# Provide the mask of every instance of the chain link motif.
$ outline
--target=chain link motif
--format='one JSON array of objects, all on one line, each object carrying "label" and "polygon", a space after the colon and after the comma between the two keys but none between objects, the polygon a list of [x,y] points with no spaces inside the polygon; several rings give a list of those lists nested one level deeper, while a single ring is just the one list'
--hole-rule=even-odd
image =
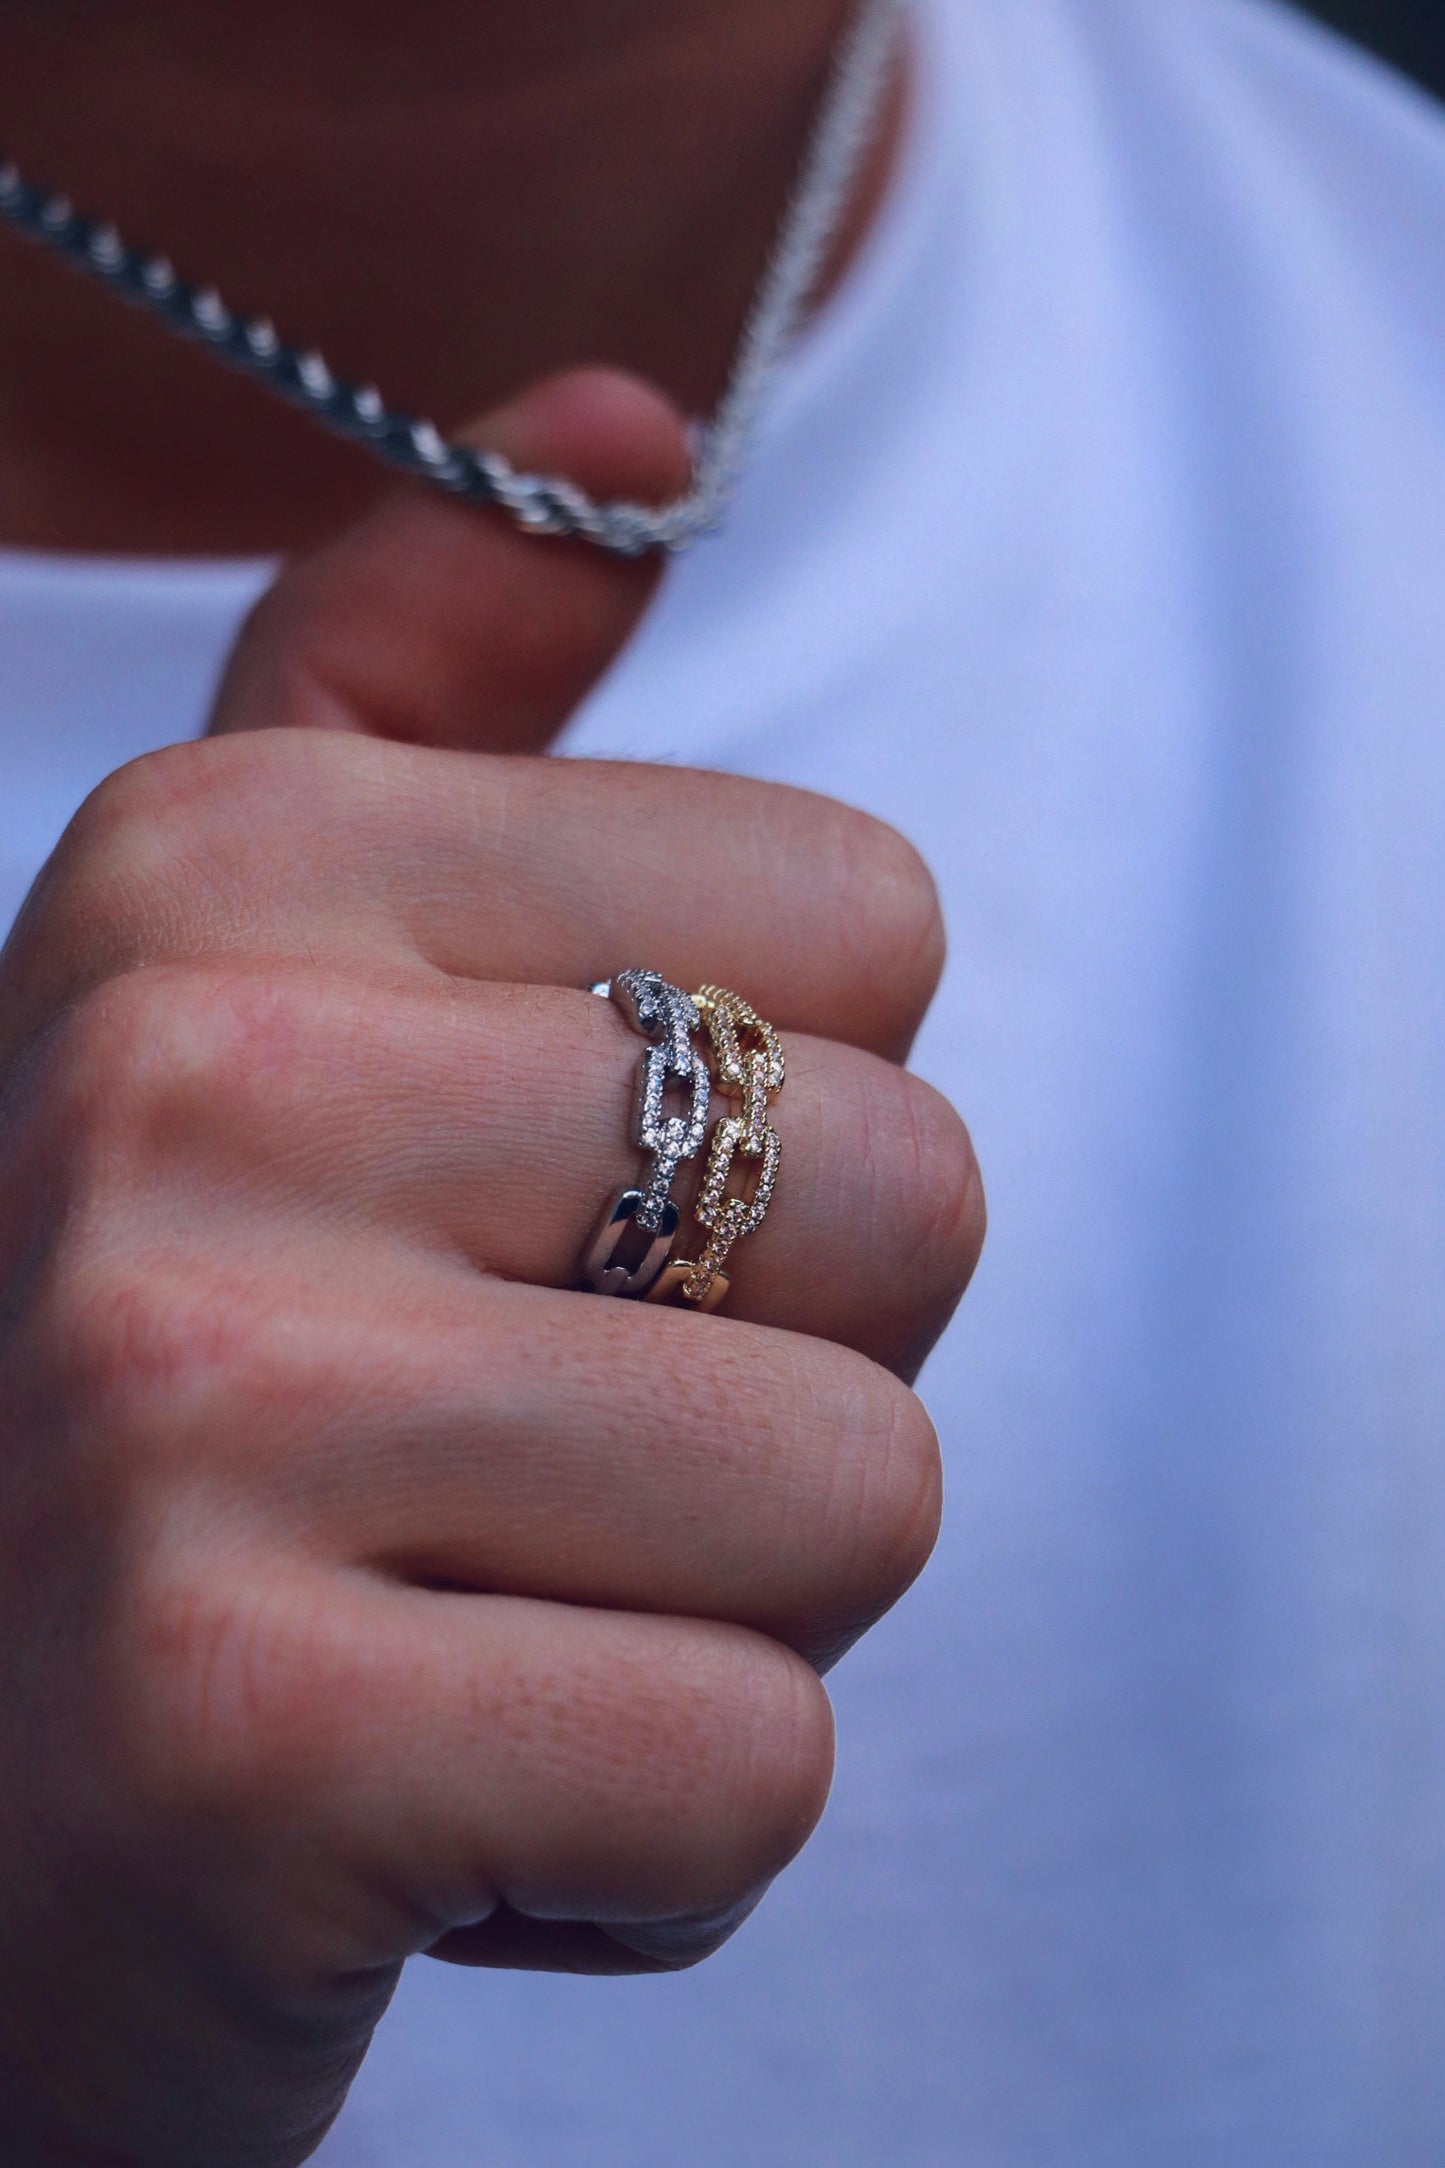
[{"label": "chain link motif", "polygon": [[499,507],[529,534],[579,538],[624,558],[679,549],[718,526],[748,453],[772,380],[794,339],[851,195],[887,90],[902,0],[864,0],[846,36],[774,254],[751,311],[723,402],[700,435],[693,487],[672,504],[657,509],[624,500],[600,502],[561,477],[520,472],[499,454],[447,440],[432,422],[390,408],[376,388],[340,381],[320,353],[287,345],[267,318],[237,314],[213,287],[187,282],[164,256],[133,248],[113,226],[82,216],[64,195],[30,185],[14,163],[0,157],[0,217],[21,233],[50,247],[126,299],[311,415],[324,428],[365,447],[392,468],[470,501]]},{"label": "chain link motif", "polygon": [[[709,984],[692,998],[711,1039],[719,1086],[739,1103],[738,1111],[717,1123],[695,1216],[709,1238],[697,1260],[670,1262],[656,1280],[647,1299],[658,1302],[679,1301],[703,1310],[715,1310],[726,1297],[731,1284],[724,1270],[735,1244],[760,1228],[772,1203],[781,1161],[781,1140],[768,1119],[771,1102],[783,1088],[787,1074],[780,1036],[740,995]],[[751,1197],[733,1192],[730,1186],[739,1159],[756,1169]]]},{"label": "chain link motif", "polygon": [[[706,1061],[692,1046],[692,1034],[702,1030],[702,1017],[694,999],[653,971],[629,970],[593,990],[609,996],[648,1043],[635,1137],[652,1162],[646,1189],[627,1189],[607,1210],[582,1261],[581,1278],[594,1292],[634,1299],[646,1294],[666,1267],[681,1218],[671,1193],[680,1166],[698,1156],[704,1143],[711,1098],[711,1082]],[[628,1267],[621,1255],[631,1229],[651,1238],[639,1262]],[[685,1112],[667,1112],[666,1098],[670,1086],[684,1088],[690,1095]]]},{"label": "chain link motif", "polygon": [[[637,1142],[653,1159],[652,1175],[636,1222],[644,1231],[657,1232],[680,1165],[698,1156],[705,1137],[712,1089],[706,1061],[691,1046],[691,1034],[701,1029],[700,1011],[694,1000],[652,972],[629,971],[619,975],[611,994],[640,1032],[654,1040],[646,1055]],[[691,1090],[690,1107],[685,1114],[666,1114],[664,1101],[668,1085],[675,1082]]]}]

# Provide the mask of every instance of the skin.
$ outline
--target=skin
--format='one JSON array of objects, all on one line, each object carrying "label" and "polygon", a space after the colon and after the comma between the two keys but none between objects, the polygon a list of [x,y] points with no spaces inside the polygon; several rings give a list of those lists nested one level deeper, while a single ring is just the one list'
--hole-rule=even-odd
[{"label": "skin", "polygon": [[[829,1786],[833,1729],[822,1676],[922,1569],[939,1524],[938,1443],[909,1383],[968,1282],[984,1235],[979,1174],[957,1115],[898,1066],[937,983],[943,941],[931,879],[902,838],[829,800],[729,777],[533,759],[624,644],[655,589],[657,569],[524,539],[497,519],[411,492],[385,499],[289,568],[245,629],[207,738],[123,769],[83,806],[0,957],[0,1975],[0,2156],[22,2168],[285,2168],[308,2157],[336,2114],[406,1957],[599,1973],[667,1969],[703,1958],[734,1930],[812,1831]],[[777,1106],[786,1186],[737,1266],[730,1310],[713,1319],[578,1296],[569,1285],[599,1202],[637,1172],[628,1137],[639,1050],[618,1014],[579,989],[628,961],[741,986],[788,1035],[791,1079]],[[595,487],[663,497],[684,479],[687,449],[676,404],[632,375],[571,368],[486,417],[488,441]],[[709,8],[611,9],[614,54],[713,27]],[[275,522],[299,481],[258,418],[249,517]],[[226,530],[179,493],[155,508],[148,478],[126,535],[176,517],[199,547]],[[378,15],[346,9],[347,109],[385,42]],[[91,417],[76,411],[38,445],[58,503]],[[524,95],[531,17],[489,11]],[[45,48],[48,17],[12,6],[2,25],[16,55]],[[505,386],[530,357],[474,355]],[[102,45],[131,13],[107,7],[90,18]],[[209,387],[182,420],[207,446]]]}]

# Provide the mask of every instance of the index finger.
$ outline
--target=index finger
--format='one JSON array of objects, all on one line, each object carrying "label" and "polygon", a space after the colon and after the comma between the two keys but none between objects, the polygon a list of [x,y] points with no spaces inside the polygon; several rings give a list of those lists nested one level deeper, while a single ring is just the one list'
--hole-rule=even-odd
[{"label": "index finger", "polygon": [[655,969],[680,984],[733,983],[777,1025],[902,1058],[935,989],[944,951],[934,883],[912,845],[871,817],[805,791],[724,775],[634,765],[479,756],[318,732],[269,731],[176,748],[123,769],[83,807],[16,933],[20,957],[44,920],[48,953],[65,956],[72,991],[147,962],[227,952],[344,959],[371,972],[424,967],[466,979],[583,986],[632,965]]}]

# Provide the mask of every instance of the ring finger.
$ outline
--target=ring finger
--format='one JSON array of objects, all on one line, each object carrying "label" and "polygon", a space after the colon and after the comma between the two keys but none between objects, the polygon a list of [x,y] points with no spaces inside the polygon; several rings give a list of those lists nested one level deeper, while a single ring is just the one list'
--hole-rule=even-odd
[{"label": "ring finger", "polygon": [[[567,1288],[602,1207],[644,1170],[634,1139],[643,1044],[608,1002],[571,990],[465,983],[378,993],[301,969],[229,977],[198,1012],[188,973],[179,973],[171,1003],[151,980],[148,1060],[164,1069],[163,1106],[151,1110],[160,1153],[145,1179],[187,1184],[187,1152],[213,1170],[219,1153],[249,1181],[303,1196],[325,1214],[391,1228],[502,1279]],[[790,1036],[788,1085],[770,1111],[784,1150],[776,1199],[765,1224],[734,1253],[729,1314],[848,1345],[904,1375],[912,1375],[958,1302],[982,1246],[983,1206],[975,1161],[963,1126],[939,1094],[875,1055],[824,1041]],[[679,1250],[688,1255],[703,1238],[686,1210]],[[696,1161],[677,1185],[684,1206],[698,1185]]]}]

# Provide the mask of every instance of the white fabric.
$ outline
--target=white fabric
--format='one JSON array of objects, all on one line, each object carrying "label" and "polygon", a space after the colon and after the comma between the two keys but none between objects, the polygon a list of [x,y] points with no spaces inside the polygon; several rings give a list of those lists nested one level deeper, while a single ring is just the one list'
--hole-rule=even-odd
[{"label": "white fabric", "polygon": [[[925,1582],[839,1673],[840,1778],[825,1829],[742,1937],[712,1965],[681,1978],[612,1984],[411,1969],[323,2163],[360,2168],[1438,2168],[1445,2151],[1445,114],[1300,20],[1249,0],[930,0],[923,110],[895,199],[864,263],[793,369],[728,536],[682,566],[641,639],[571,734],[574,748],[735,767],[826,788],[895,820],[939,871],[953,960],[918,1060],[971,1118],[990,1187],[994,1232],[977,1288],[925,1381],[951,1468],[947,1534]],[[3,846],[13,898],[81,790],[122,755],[190,730],[256,570],[62,568],[12,558],[0,575]]]}]

